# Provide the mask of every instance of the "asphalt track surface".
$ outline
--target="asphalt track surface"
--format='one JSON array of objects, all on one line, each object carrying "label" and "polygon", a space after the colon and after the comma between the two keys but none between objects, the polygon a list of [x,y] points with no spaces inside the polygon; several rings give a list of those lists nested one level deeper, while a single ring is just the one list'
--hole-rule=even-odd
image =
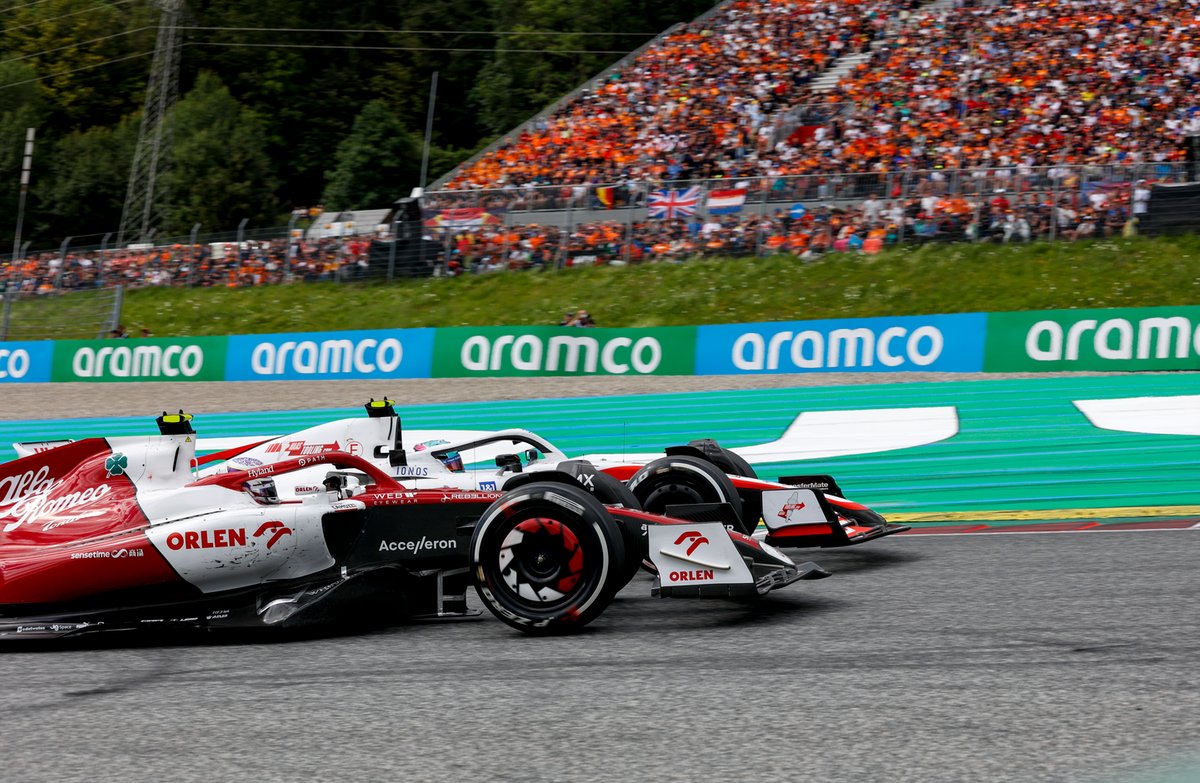
[{"label": "asphalt track surface", "polygon": [[718,780],[933,781],[1197,781],[1200,738],[1194,723],[1200,712],[1198,531],[893,537],[851,549],[811,552],[835,577],[791,586],[756,604],[653,599],[640,575],[603,616],[580,636],[528,639],[486,614],[478,620],[412,625],[358,635],[271,643],[216,639],[139,643],[123,638],[72,650],[7,648],[0,654],[1,778],[6,781],[450,781]]}]

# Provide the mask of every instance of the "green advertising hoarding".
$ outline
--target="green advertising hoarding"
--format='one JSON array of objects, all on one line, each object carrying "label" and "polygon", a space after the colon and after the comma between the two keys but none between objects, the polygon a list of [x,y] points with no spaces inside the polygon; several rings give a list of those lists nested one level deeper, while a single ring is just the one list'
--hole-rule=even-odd
[{"label": "green advertising hoarding", "polygon": [[1200,370],[1200,306],[1145,308],[1037,311],[989,314],[985,343],[984,372],[1187,370]]},{"label": "green advertising hoarding", "polygon": [[144,382],[167,381],[218,381],[224,379],[228,338],[223,336],[170,339],[120,339],[73,341],[58,341],[55,345],[51,376],[53,382]]},{"label": "green advertising hoarding", "polygon": [[639,329],[552,327],[457,327],[437,329],[435,339],[432,377],[539,376],[564,375],[692,375],[695,369],[696,327],[670,327]]}]

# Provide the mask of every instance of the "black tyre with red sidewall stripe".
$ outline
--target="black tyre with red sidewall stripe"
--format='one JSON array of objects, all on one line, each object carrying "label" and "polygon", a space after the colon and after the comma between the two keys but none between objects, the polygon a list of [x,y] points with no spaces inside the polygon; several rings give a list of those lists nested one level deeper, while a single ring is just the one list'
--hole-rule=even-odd
[{"label": "black tyre with red sidewall stripe", "polygon": [[587,491],[561,481],[527,483],[504,495],[485,511],[474,531],[471,544],[471,567],[479,597],[492,613],[509,625],[530,634],[565,633],[582,627],[602,613],[620,586],[625,557],[621,529],[602,504]]}]

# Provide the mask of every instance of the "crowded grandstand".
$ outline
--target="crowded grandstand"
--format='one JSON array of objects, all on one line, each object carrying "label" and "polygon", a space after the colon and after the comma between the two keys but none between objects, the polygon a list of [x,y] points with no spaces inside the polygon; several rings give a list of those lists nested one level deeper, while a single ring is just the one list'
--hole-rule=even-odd
[{"label": "crowded grandstand", "polygon": [[[1195,180],[1194,148],[1199,134],[1200,0],[1060,0],[920,3],[892,0],[728,0],[695,21],[673,28],[442,178],[421,196],[419,256],[401,252],[406,274],[426,275],[783,253],[805,258],[840,252],[874,253],[903,242],[1072,240],[1146,233],[1156,187]],[[320,228],[337,219],[337,212],[264,240],[42,252],[0,267],[0,285],[25,293],[114,285],[247,286],[294,281],[344,281],[395,273],[399,215],[332,233]]]}]

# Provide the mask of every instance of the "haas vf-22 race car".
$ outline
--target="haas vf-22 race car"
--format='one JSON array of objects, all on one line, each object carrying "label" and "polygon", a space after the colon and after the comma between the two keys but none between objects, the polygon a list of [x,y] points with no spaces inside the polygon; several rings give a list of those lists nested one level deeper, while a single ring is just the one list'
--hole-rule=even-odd
[{"label": "haas vf-22 race car", "polygon": [[[768,544],[727,528],[709,504],[680,505],[676,517],[650,513],[619,504],[627,487],[580,461],[534,475],[502,492],[436,486],[415,488],[398,481],[367,458],[342,451],[290,457],[271,464],[195,477],[195,435],[188,415],[162,415],[156,436],[86,439],[50,447],[0,466],[0,638],[52,638],[110,630],[182,628],[295,628],[349,622],[385,625],[407,617],[460,617],[470,615],[466,593],[473,585],[484,605],[505,623],[532,634],[578,629],[598,616],[647,558],[658,572],[651,592],[664,597],[754,597],[799,580],[829,575],[813,563],[797,564]],[[314,489],[297,491],[296,475],[320,477]],[[395,417],[389,405],[369,408],[373,415]],[[289,484],[293,491],[281,497],[278,484]]]}]

